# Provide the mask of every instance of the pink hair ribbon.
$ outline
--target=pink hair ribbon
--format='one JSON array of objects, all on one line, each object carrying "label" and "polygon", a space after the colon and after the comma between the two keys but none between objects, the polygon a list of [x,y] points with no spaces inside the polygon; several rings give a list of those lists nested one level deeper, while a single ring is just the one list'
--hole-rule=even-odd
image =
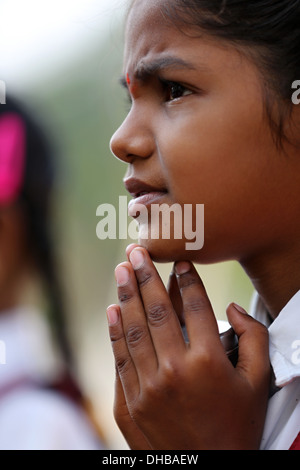
[{"label": "pink hair ribbon", "polygon": [[14,113],[8,113],[0,117],[0,206],[7,206],[15,201],[19,195],[23,181],[25,162],[25,125],[20,116]]}]

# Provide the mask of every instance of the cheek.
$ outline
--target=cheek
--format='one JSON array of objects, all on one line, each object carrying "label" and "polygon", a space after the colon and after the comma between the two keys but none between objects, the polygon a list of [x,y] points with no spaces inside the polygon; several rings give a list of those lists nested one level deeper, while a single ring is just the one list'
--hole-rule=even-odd
[{"label": "cheek", "polygon": [[[271,218],[270,208],[274,206],[272,199],[274,181],[278,181],[278,170],[275,163],[278,158],[267,124],[257,117],[257,113],[251,116],[246,113],[238,113],[226,119],[225,115],[208,114],[206,119],[202,116],[187,125],[182,125],[165,133],[166,137],[162,142],[160,149],[162,163],[169,189],[171,202],[183,204],[205,204],[205,245],[200,255],[203,261],[213,262],[238,257],[243,250],[249,249],[254,239],[262,239],[264,234],[258,229],[265,226],[262,204],[267,207]],[[182,247],[178,251],[186,256],[186,252]],[[261,176],[268,175],[268,181]]]},{"label": "cheek", "polygon": [[161,139],[160,152],[162,164],[171,194],[176,202],[187,203],[210,203],[217,195],[219,200],[223,193],[227,194],[229,188],[233,186],[241,187],[241,180],[248,176],[248,186],[253,188],[253,184],[261,179],[261,174],[269,163],[265,156],[270,151],[265,144],[267,131],[265,128],[262,132],[262,119],[260,115],[260,108],[251,110],[243,106],[231,112],[231,116],[227,111],[228,107],[224,104],[215,108],[206,104],[190,117],[174,120],[173,125],[166,128]]},{"label": "cheek", "polygon": [[[172,116],[160,124],[156,134],[161,167],[170,192],[170,204],[205,204],[205,244],[199,255],[202,261],[213,262],[229,259],[237,259],[252,251],[258,243],[263,244],[268,236],[266,225],[272,226],[274,215],[274,184],[280,177],[278,166],[278,154],[273,142],[268,124],[264,118],[261,95],[249,92],[251,98],[246,97],[236,100],[232,94],[223,100],[219,99],[201,100],[187,110],[184,106],[172,111]],[[177,246],[177,259],[181,252],[186,257],[184,245],[176,246],[175,242],[165,248],[170,252]]]}]

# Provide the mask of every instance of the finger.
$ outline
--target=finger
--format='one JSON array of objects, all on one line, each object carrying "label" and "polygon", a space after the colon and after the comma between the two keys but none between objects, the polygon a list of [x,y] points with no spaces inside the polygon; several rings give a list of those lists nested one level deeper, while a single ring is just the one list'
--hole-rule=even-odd
[{"label": "finger", "polygon": [[118,294],[123,327],[128,350],[133,361],[140,379],[150,374],[157,369],[157,362],[156,353],[154,349],[151,336],[149,330],[144,307],[139,290],[134,272],[130,263],[126,262],[117,266],[115,273],[118,289]]},{"label": "finger", "polygon": [[190,262],[180,262],[175,264],[175,269],[177,276],[178,285],[181,293],[186,326],[189,339],[192,348],[203,349],[207,350],[221,346],[217,322],[210,302],[204,286],[196,269]]},{"label": "finger", "polygon": [[164,285],[147,251],[140,247],[134,249],[130,254],[130,260],[134,269],[145,310],[150,331],[158,360],[183,353],[186,349],[186,347],[178,318],[173,308],[171,301]]},{"label": "finger", "polygon": [[127,245],[126,252],[126,253],[128,261],[130,261],[130,254],[133,250],[134,249],[140,247],[140,245],[133,243],[128,246]]},{"label": "finger", "polygon": [[118,372],[116,369],[115,390],[114,413],[115,420],[124,437],[129,445],[130,449],[139,450],[146,450],[151,449],[149,444],[144,435],[133,420],[130,415],[126,401],[124,392],[120,377]]},{"label": "finger", "polygon": [[116,369],[123,384],[126,397],[126,399],[130,401],[135,396],[139,393],[139,382],[136,370],[128,349],[123,329],[120,307],[116,305],[112,305],[107,308],[107,314],[110,338],[115,361]]},{"label": "finger", "polygon": [[[170,274],[167,287],[167,291],[174,309],[179,319],[181,325],[184,326],[184,315],[182,301],[181,296],[176,277],[174,266]],[[128,261],[130,261],[130,255],[133,250],[142,246],[133,243],[129,245],[126,249],[126,253]]]},{"label": "finger", "polygon": [[244,309],[237,305],[232,303],[227,308],[227,313],[228,319],[239,339],[239,349],[238,362],[236,368],[237,371],[246,377],[248,381],[252,383],[253,386],[257,386],[265,381],[269,381],[270,375],[269,346],[268,331],[266,327],[248,315]]},{"label": "finger", "polygon": [[175,270],[173,269],[169,277],[167,288],[168,294],[172,303],[174,309],[179,319],[181,326],[184,326],[185,322],[184,323],[184,318],[183,305],[181,296],[176,276]]}]

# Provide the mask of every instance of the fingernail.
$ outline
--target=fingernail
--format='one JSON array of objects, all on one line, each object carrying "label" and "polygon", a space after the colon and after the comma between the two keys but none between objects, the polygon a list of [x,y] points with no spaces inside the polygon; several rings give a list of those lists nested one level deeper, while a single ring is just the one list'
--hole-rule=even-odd
[{"label": "fingernail", "polygon": [[233,305],[237,311],[241,312],[240,313],[248,315],[248,314],[242,307],[235,303],[233,303]]},{"label": "fingernail", "polygon": [[176,274],[181,275],[182,275],[190,271],[191,266],[189,262],[178,262],[177,264],[176,262],[175,268]]},{"label": "fingernail", "polygon": [[134,269],[135,270],[136,270],[140,269],[143,265],[145,261],[145,258],[143,252],[139,249],[135,249],[131,252],[130,256],[130,260]]},{"label": "fingernail", "polygon": [[113,326],[114,325],[118,322],[119,316],[119,314],[117,309],[115,306],[111,306],[107,308],[107,315],[109,326]]},{"label": "fingernail", "polygon": [[123,266],[118,266],[115,271],[115,275],[117,283],[118,286],[121,287],[126,285],[129,281],[129,272],[127,268]]}]

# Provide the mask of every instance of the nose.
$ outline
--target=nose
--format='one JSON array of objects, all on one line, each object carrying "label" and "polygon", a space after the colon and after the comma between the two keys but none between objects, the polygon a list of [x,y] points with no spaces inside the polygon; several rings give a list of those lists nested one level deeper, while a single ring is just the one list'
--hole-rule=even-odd
[{"label": "nose", "polygon": [[112,137],[110,143],[110,148],[113,154],[119,159],[124,162],[129,163],[138,158],[147,158],[152,155],[154,148],[154,140],[150,128],[150,122],[142,115],[134,114],[132,109],[129,114],[122,124]]}]

